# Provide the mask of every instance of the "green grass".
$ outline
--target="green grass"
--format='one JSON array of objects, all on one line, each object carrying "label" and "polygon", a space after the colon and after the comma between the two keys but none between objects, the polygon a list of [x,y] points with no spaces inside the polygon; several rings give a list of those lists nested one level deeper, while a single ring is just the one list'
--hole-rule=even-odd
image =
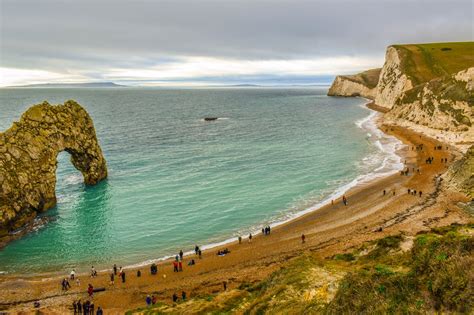
[{"label": "green grass", "polygon": [[414,44],[402,45],[393,45],[402,55],[402,71],[406,73],[415,85],[427,82],[435,78],[451,75],[467,68],[474,66],[474,42],[453,42],[449,43]]}]

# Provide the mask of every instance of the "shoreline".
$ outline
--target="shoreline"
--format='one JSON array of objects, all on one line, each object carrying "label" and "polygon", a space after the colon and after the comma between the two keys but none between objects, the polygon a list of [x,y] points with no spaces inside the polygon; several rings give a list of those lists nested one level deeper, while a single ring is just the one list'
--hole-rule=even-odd
[{"label": "shoreline", "polygon": [[[241,245],[236,241],[226,245],[232,253],[222,257],[215,255],[215,250],[210,249],[203,251],[202,261],[194,256],[185,256],[185,261],[196,258],[196,265],[190,267],[185,264],[184,272],[173,273],[170,259],[158,263],[158,276],[152,276],[145,267],[127,269],[127,283],[109,284],[108,273],[99,272],[98,278],[89,278],[86,273],[80,273],[81,286],[75,286],[66,294],[61,294],[58,279],[68,275],[45,279],[39,276],[26,279],[18,275],[0,275],[0,288],[3,292],[3,302],[0,307],[14,311],[32,310],[30,299],[40,300],[43,309],[60,313],[67,311],[74,299],[88,299],[85,290],[88,282],[97,287],[105,287],[106,291],[94,296],[94,302],[109,313],[117,314],[142,305],[145,294],[155,294],[161,302],[171,303],[170,297],[173,292],[187,291],[189,297],[220,292],[222,281],[226,281],[230,290],[243,284],[261,281],[280,268],[284,267],[288,260],[308,252],[323,258],[354,248],[364,242],[395,234],[413,235],[431,227],[465,222],[472,220],[457,205],[459,201],[466,200],[465,196],[458,193],[441,194],[433,179],[446,170],[452,159],[447,164],[437,163],[430,165],[423,163],[427,156],[433,155],[437,159],[455,154],[452,147],[448,150],[433,150],[434,145],[440,142],[405,128],[385,125],[382,119],[379,126],[390,135],[395,136],[408,146],[400,151],[406,160],[406,167],[419,166],[421,173],[404,176],[397,174],[382,177],[349,190],[346,195],[350,206],[345,206],[337,199],[333,205],[329,204],[276,227],[269,236],[256,235],[252,242],[243,241]],[[423,197],[413,196],[405,192],[407,187],[423,190]],[[426,151],[410,150],[415,144],[425,144]],[[306,234],[306,243],[301,245],[300,234]],[[143,272],[139,279],[134,274],[139,269]],[[385,188],[389,192],[386,196],[381,193]]]},{"label": "shoreline", "polygon": [[[372,100],[361,97],[366,102],[358,106],[368,110],[368,116],[355,121],[354,124],[369,134],[369,138],[375,137],[375,140],[371,140],[371,144],[384,153],[384,160],[376,168],[364,173],[359,174],[354,178],[345,182],[333,189],[327,190],[323,197],[315,203],[294,212],[288,211],[284,213],[277,214],[266,223],[261,223],[261,225],[268,225],[273,229],[287,224],[330,204],[332,200],[338,199],[351,190],[371,184],[379,180],[397,173],[403,168],[402,156],[399,152],[404,146],[403,142],[398,139],[383,132],[379,125],[382,119],[380,112],[370,107]],[[4,271],[0,270],[0,276],[29,278],[42,277],[49,279],[53,279],[61,276],[65,271],[42,271],[30,273],[14,272]],[[130,269],[136,269],[156,263],[167,261],[175,256],[168,254],[160,257],[123,265],[123,268]],[[206,243],[200,247],[203,251],[212,249],[230,244],[235,243],[238,236],[234,235],[221,241]],[[261,233],[260,229],[251,228],[259,224],[255,224],[241,229],[248,231],[245,235],[242,235],[242,240],[248,240],[248,232],[255,236]],[[382,139],[389,139],[396,142],[392,152],[385,151],[387,144],[378,146],[377,143]],[[395,156],[398,160],[397,165],[391,165],[387,171],[379,172],[385,168],[386,159]],[[102,272],[111,271],[110,267],[103,269],[98,269],[98,272]],[[185,257],[194,254],[192,250],[184,253]],[[79,265],[75,270],[87,269],[88,267]],[[369,153],[363,160],[371,157]]]}]

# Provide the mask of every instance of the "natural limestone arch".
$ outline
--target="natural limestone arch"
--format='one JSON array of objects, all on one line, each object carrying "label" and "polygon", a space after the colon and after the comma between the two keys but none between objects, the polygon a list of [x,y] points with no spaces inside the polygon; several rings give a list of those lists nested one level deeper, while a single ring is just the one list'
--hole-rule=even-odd
[{"label": "natural limestone arch", "polygon": [[10,232],[23,226],[33,220],[37,214],[56,205],[56,197],[55,193],[56,181],[57,155],[64,150],[71,155],[71,163],[83,174],[85,185],[93,185],[107,177],[107,166],[97,139],[92,119],[85,110],[77,102],[69,100],[62,105],[53,106],[46,102],[31,107],[22,115],[19,122],[15,122],[11,128],[0,134],[0,239],[10,238]]}]

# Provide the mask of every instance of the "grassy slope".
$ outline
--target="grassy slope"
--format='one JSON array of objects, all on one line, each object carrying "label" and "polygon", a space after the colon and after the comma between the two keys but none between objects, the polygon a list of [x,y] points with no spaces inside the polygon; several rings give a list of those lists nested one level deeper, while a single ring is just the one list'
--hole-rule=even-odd
[{"label": "grassy slope", "polygon": [[446,76],[456,73],[464,69],[474,66],[474,42],[453,42],[449,43],[414,44],[404,45],[392,45],[402,53],[402,65],[404,72],[406,72],[415,85],[430,81],[435,78]]},{"label": "grassy slope", "polygon": [[471,313],[474,309],[474,224],[465,226],[451,226],[437,229],[419,235],[414,239],[412,249],[404,252],[400,248],[405,239],[399,235],[384,238],[374,242],[367,243],[352,252],[338,255],[331,259],[321,260],[307,253],[289,262],[285,267],[271,275],[268,279],[256,284],[241,284],[238,289],[204,297],[196,297],[186,302],[173,305],[160,304],[154,307],[135,310],[129,313],[156,314],[170,313],[177,314],[188,313],[225,314],[350,314],[423,313],[437,311],[452,313]]}]

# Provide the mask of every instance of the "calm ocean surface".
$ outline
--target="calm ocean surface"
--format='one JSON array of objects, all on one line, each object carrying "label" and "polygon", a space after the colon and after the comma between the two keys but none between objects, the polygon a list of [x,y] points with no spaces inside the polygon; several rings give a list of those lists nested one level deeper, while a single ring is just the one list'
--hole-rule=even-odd
[{"label": "calm ocean surface", "polygon": [[[67,272],[73,267],[85,272],[93,265],[99,268],[133,264],[174,254],[181,249],[188,251],[199,245],[219,242],[285,219],[316,204],[342,186],[356,181],[365,173],[390,171],[397,162],[390,150],[393,140],[385,139],[374,130],[363,99],[326,97],[327,88],[253,88],[168,90],[132,88],[84,89],[0,89],[0,130],[5,131],[30,105],[46,100],[54,104],[73,98],[84,106],[93,118],[97,134],[108,164],[109,178],[95,187],[85,187],[82,183],[82,176],[71,164],[67,153],[60,153],[57,174],[58,205],[44,214],[55,218],[48,225],[10,244],[0,252],[0,271],[29,273],[42,272]],[[217,122],[203,122],[205,116],[222,117]]]}]

